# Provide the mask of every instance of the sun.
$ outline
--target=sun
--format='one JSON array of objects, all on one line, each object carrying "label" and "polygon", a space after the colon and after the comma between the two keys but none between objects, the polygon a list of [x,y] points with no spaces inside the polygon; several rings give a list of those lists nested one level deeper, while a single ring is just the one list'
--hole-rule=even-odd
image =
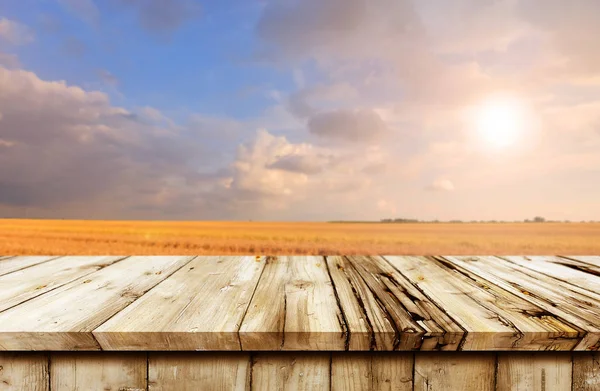
[{"label": "sun", "polygon": [[514,98],[507,98],[497,99],[488,100],[479,106],[475,112],[475,124],[476,130],[480,137],[487,143],[493,146],[501,148],[508,147],[518,142],[525,129],[525,122],[524,107],[523,103]]}]

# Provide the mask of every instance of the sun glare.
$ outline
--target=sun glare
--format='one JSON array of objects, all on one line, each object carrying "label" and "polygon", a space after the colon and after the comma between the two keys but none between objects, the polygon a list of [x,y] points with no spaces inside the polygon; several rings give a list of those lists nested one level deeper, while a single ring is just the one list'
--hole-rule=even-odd
[{"label": "sun glare", "polygon": [[503,148],[512,146],[520,142],[527,130],[529,119],[527,113],[527,105],[516,98],[512,97],[498,97],[488,100],[477,106],[474,113],[475,130],[481,139],[486,143],[494,147]]}]

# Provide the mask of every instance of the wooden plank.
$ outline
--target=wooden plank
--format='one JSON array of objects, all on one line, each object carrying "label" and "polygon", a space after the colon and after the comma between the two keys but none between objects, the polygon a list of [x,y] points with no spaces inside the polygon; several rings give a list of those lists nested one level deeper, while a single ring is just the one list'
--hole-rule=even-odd
[{"label": "wooden plank", "polygon": [[251,351],[268,350],[345,350],[346,338],[346,326],[333,289],[324,257],[311,256],[269,257],[247,313],[240,328],[240,336],[243,350]]},{"label": "wooden plank", "polygon": [[564,259],[565,258],[578,261],[587,264],[591,265],[597,268],[600,268],[600,256],[596,255],[592,255],[594,256],[564,256]]},{"label": "wooden plank", "polygon": [[7,391],[20,391],[24,390],[33,391],[49,391],[48,362],[48,356],[44,354],[24,353],[14,353],[0,352],[0,390]]},{"label": "wooden plank", "polygon": [[222,353],[180,353],[170,354],[150,353],[148,362],[149,390],[164,391],[190,391],[203,390],[228,391],[232,390],[241,391],[250,390],[250,357],[249,353],[220,352]]},{"label": "wooden plank", "polygon": [[538,306],[548,313],[558,316],[580,329],[580,341],[573,350],[596,350],[600,348],[600,303],[589,296],[581,294],[565,286],[560,286],[556,281],[532,271],[528,272],[496,257],[490,256],[444,256],[442,260],[464,272],[471,273],[472,278],[478,279],[484,279],[490,283],[500,287],[513,294]]},{"label": "wooden plank", "polygon": [[[597,276],[600,275],[600,266],[598,266],[578,260],[570,258],[563,256],[552,256],[550,257],[545,257],[547,261],[563,265],[588,273],[593,274]],[[577,257],[582,259],[586,257],[584,257]]]},{"label": "wooden plank", "polygon": [[508,391],[512,390],[527,391],[570,391],[572,384],[572,364],[571,353],[567,352],[555,353],[540,353],[524,354],[521,352],[507,352],[498,354],[497,379],[496,391]]},{"label": "wooden plank", "polygon": [[600,352],[579,352],[573,354],[573,391],[600,391]]},{"label": "wooden plank", "polygon": [[440,308],[415,287],[400,273],[381,257],[377,256],[353,256],[348,258],[355,269],[377,299],[377,303],[387,319],[392,324],[396,334],[393,348],[383,344],[383,349],[392,350],[410,350],[414,349],[429,350],[457,350],[460,342],[466,332]]},{"label": "wooden plank", "polygon": [[[564,261],[561,258],[549,256],[503,256],[502,259],[505,259],[521,267],[529,269],[546,276],[551,277],[551,279],[547,279],[551,284],[555,284],[559,287],[575,291],[579,293],[593,297],[597,300],[600,300],[600,295],[598,292],[600,285],[600,267],[594,275],[594,266],[587,267],[581,262],[579,267],[573,266],[574,262]],[[523,272],[532,275],[526,271]]]},{"label": "wooden plank", "polygon": [[371,370],[372,362],[372,358],[371,354],[361,353],[350,353],[345,352],[341,353],[332,353],[331,376],[331,391],[346,390],[350,391],[359,390],[372,390],[372,374]]},{"label": "wooden plank", "polygon": [[192,257],[172,256],[133,256],[88,275],[85,279],[76,280],[3,312],[0,315],[0,350],[99,350],[100,347],[92,335],[94,329],[180,268],[189,262]]},{"label": "wooden plank", "polygon": [[480,281],[432,258],[405,256],[386,256],[385,258],[412,281],[417,287],[440,306],[467,331],[460,350],[571,350],[579,341],[580,330],[533,304],[492,284]]},{"label": "wooden plank", "polygon": [[325,391],[330,390],[330,353],[319,352],[299,353],[259,353],[253,357],[251,390],[261,391],[264,390],[276,390],[281,391],[285,390],[304,391],[321,390]]},{"label": "wooden plank", "polygon": [[58,258],[7,274],[0,277],[0,312],[52,290],[90,274],[102,268],[110,265],[124,258],[124,257],[91,256],[89,257],[68,256],[66,257]]},{"label": "wooden plank", "polygon": [[58,257],[54,256],[9,256],[0,259],[0,276],[1,276],[45,262],[49,261]]},{"label": "wooden plank", "polygon": [[493,391],[495,387],[495,355],[491,353],[482,353],[463,352],[459,353],[418,353],[415,357],[414,391],[452,391],[456,390],[467,391]]},{"label": "wooden plank", "polygon": [[354,267],[344,256],[331,256],[326,258],[327,264],[340,304],[350,334],[348,347],[350,351],[361,350],[393,350],[396,337],[396,331],[390,317],[381,305],[377,298],[365,283]]},{"label": "wooden plank", "polygon": [[147,389],[147,354],[126,352],[113,353],[105,352],[95,352],[93,353],[52,353],[50,369],[51,390],[77,391],[94,390],[117,391],[125,390],[130,391],[141,391]]},{"label": "wooden plank", "polygon": [[382,390],[413,391],[413,353],[394,353],[388,352],[366,353],[337,353],[332,353],[331,380],[332,390]]},{"label": "wooden plank", "polygon": [[[243,256],[214,256],[196,258],[185,267],[94,331],[94,335],[104,350],[241,350],[238,332],[243,316],[247,309],[265,264],[265,257]],[[270,302],[261,304],[269,307]]]},{"label": "wooden plank", "polygon": [[411,353],[381,352],[373,353],[372,360],[372,365],[371,369],[373,377],[373,382],[372,384],[373,390],[390,390],[399,391],[412,390],[414,387],[413,377],[414,355]]}]

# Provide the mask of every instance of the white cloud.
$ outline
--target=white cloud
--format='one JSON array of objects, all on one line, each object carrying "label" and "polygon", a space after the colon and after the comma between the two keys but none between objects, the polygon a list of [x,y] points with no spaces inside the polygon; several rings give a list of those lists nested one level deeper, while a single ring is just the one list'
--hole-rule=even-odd
[{"label": "white cloud", "polygon": [[446,179],[439,179],[437,180],[436,180],[428,186],[426,188],[427,190],[438,191],[451,191],[455,190],[454,184],[450,180]]}]

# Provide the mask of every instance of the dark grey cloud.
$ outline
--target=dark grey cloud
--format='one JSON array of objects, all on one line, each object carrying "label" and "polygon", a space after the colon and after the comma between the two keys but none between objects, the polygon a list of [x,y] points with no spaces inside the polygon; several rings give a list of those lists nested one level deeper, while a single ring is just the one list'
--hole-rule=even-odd
[{"label": "dark grey cloud", "polygon": [[311,133],[321,138],[331,141],[358,143],[367,143],[379,141],[388,131],[388,127],[379,114],[372,110],[366,109],[360,109],[356,110],[339,110],[328,112],[319,113],[310,118],[308,122],[308,128]]}]

